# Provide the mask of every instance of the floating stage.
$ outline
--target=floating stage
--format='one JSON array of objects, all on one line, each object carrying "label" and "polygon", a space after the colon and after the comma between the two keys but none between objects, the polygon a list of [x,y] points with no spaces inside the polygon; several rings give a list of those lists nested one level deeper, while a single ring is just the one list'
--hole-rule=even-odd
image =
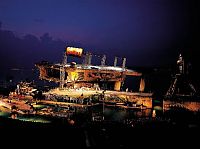
[{"label": "floating stage", "polygon": [[[4,111],[6,110],[11,114],[14,119],[17,117],[17,114],[28,115],[35,115],[55,117],[61,117],[70,118],[74,108],[75,110],[81,111],[89,107],[97,105],[114,106],[123,108],[140,109],[152,109],[152,93],[144,93],[144,81],[142,77],[142,73],[126,68],[126,58],[115,57],[113,66],[106,64],[106,55],[97,55],[86,52],[82,54],[83,50],[78,48],[67,47],[65,52],[61,63],[55,64],[44,61],[35,64],[39,71],[39,78],[46,81],[58,83],[59,86],[46,92],[42,92],[42,95],[39,94],[40,92],[36,88],[32,86],[32,83],[26,83],[22,82],[18,84],[15,92],[10,93],[10,96],[6,98],[0,98],[0,107],[2,107],[0,111]],[[129,92],[127,88],[126,91],[121,91],[125,80],[126,76],[137,77],[141,77],[140,85],[138,84],[132,84],[135,85],[140,86],[139,92]],[[67,62],[67,57],[73,55],[77,55],[77,53],[79,58],[83,58],[83,64],[76,64],[76,62]],[[100,66],[91,64],[92,56],[96,56],[101,58],[101,62]],[[118,60],[122,62],[122,66],[117,66]],[[43,98],[38,98],[38,94]]]},{"label": "floating stage", "polygon": [[132,108],[142,106],[148,108],[152,108],[152,93],[132,92],[127,92],[108,90],[81,90],[69,89],[59,90],[59,88],[51,90],[48,92],[44,93],[46,100],[59,101],[73,103],[77,103],[82,104],[86,101],[87,105],[93,102],[98,103],[100,102],[101,103],[103,102],[107,104],[117,105],[121,105]]},{"label": "floating stage", "polygon": [[[44,61],[35,64],[38,69],[40,74],[39,77],[40,79],[45,80],[52,82],[59,83],[59,87],[44,93],[46,100],[51,100],[69,102],[73,102],[84,103],[84,100],[89,99],[93,101],[95,100],[102,101],[102,97],[106,103],[122,103],[124,104],[129,103],[130,106],[140,105],[144,105],[149,108],[152,108],[152,93],[144,93],[144,80],[142,77],[142,73],[126,68],[126,58],[115,57],[113,66],[106,64],[106,55],[98,55],[87,52],[84,54],[83,49],[79,48],[67,47],[63,57],[62,63],[55,64]],[[140,86],[139,92],[135,93],[135,92],[122,91],[122,86],[127,76],[136,77],[141,77],[140,85],[138,84],[132,84]],[[82,60],[82,64],[76,64],[76,62],[67,62],[68,56],[78,56]],[[92,65],[92,57],[96,57],[101,58],[101,65]],[[118,67],[118,61],[122,61],[122,65]]]}]

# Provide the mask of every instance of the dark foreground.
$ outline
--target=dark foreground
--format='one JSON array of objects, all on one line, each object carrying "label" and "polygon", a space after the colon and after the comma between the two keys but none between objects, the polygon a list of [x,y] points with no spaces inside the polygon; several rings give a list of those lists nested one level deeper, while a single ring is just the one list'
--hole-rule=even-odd
[{"label": "dark foreground", "polygon": [[107,148],[105,147],[128,148],[133,148],[137,145],[141,146],[158,145],[158,142],[164,143],[168,144],[173,142],[176,143],[176,139],[179,138],[184,139],[188,138],[187,132],[190,132],[189,137],[193,137],[193,133],[198,131],[191,129],[186,129],[186,127],[180,127],[179,124],[176,124],[165,121],[152,120],[150,121],[143,121],[139,123],[135,123],[134,127],[127,126],[121,123],[113,122],[108,122],[104,121],[87,123],[87,125],[83,125],[79,126],[74,124],[55,122],[48,124],[39,123],[27,122],[0,117],[0,123],[1,137],[4,136],[2,132],[8,135],[11,142],[19,139],[18,146],[20,142],[22,146],[24,142],[29,142],[33,146],[37,147],[39,142],[40,143],[44,144],[44,147],[54,145],[57,147],[66,146],[66,148],[70,147],[79,148],[87,148],[100,147]]}]

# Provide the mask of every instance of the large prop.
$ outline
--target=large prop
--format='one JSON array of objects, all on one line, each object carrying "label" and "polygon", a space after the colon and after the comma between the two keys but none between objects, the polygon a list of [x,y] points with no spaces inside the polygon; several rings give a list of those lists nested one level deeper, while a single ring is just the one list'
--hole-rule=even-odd
[{"label": "large prop", "polygon": [[81,57],[83,52],[83,49],[81,48],[67,47],[66,50],[66,55],[78,57]]}]

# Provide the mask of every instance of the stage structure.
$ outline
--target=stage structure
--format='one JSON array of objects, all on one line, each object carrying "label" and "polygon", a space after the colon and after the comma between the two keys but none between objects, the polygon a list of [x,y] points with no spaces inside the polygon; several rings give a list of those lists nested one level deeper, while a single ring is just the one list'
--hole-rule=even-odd
[{"label": "stage structure", "polygon": [[[67,88],[71,88],[92,87],[103,89],[109,89],[119,91],[121,90],[121,87],[127,75],[130,76],[141,76],[142,74],[133,70],[127,69],[126,66],[126,58],[115,57],[114,62],[114,66],[110,66],[106,65],[106,55],[99,55],[93,54],[89,52],[84,52],[83,48],[66,47],[66,51],[64,53],[62,62],[57,64],[52,64],[46,61],[43,61],[36,64],[36,67],[38,67],[40,74],[40,79],[42,79],[56,82],[60,84],[60,90]],[[67,59],[68,56],[73,56],[81,58],[83,62],[82,64],[78,64],[75,62],[68,62]],[[101,58],[101,64],[100,66],[94,65],[92,65],[91,60],[92,62],[92,57],[96,57],[96,56]],[[122,64],[121,66],[117,66],[117,62],[120,58],[122,60]]]}]

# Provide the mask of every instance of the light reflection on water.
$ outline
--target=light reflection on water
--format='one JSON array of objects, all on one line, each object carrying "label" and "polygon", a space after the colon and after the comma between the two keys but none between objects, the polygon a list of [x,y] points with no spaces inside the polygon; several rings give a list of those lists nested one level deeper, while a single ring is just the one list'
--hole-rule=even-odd
[{"label": "light reflection on water", "polygon": [[41,123],[51,123],[51,121],[41,118],[35,117],[27,117],[29,118],[25,117],[19,117],[17,118],[18,120],[27,121]]},{"label": "light reflection on water", "polygon": [[9,117],[10,115],[10,113],[6,112],[1,112],[0,110],[0,116],[3,117]]},{"label": "light reflection on water", "polygon": [[[102,109],[102,105],[97,105],[99,106],[84,108],[86,109],[81,109],[79,108],[75,110],[76,111],[72,113],[72,115],[76,115],[80,113],[81,113],[85,114],[88,119],[92,120],[92,116],[100,115],[105,117],[105,120],[121,122],[127,119],[132,119],[142,117],[152,117],[152,109],[140,110],[135,110],[125,109],[117,107],[113,107],[105,106],[104,108],[104,112]],[[46,120],[45,117],[43,116],[36,115],[38,116],[31,115],[27,116],[28,115],[18,115],[16,119],[24,121],[36,122],[41,123],[51,123],[49,116]],[[11,114],[6,112],[0,112],[0,116],[4,117],[11,118]],[[35,108],[41,109],[47,107],[44,105],[35,105]]]},{"label": "light reflection on water", "polygon": [[[32,122],[45,123],[50,123],[52,122],[46,119],[41,117],[31,116],[28,117],[26,116],[21,115],[16,118],[17,120],[28,121]],[[0,117],[11,118],[11,114],[7,112],[0,112]]]},{"label": "light reflection on water", "polygon": [[99,115],[103,115],[105,120],[112,121],[114,121],[121,122],[125,120],[129,119],[146,118],[144,117],[151,118],[152,116],[152,111],[154,110],[150,109],[141,110],[139,109],[126,109],[118,107],[113,107],[107,106],[109,107],[105,106],[104,108],[104,112],[102,106],[103,105],[98,105],[100,106],[96,106],[89,109],[90,113],[91,112],[94,117]]},{"label": "light reflection on water", "polygon": [[[162,118],[159,120],[163,120],[163,116],[167,116],[167,118],[176,121],[177,117],[176,113],[182,110],[176,110],[174,114],[173,109],[172,109],[163,113],[162,104],[156,104],[151,108],[153,109],[147,109],[143,110],[139,109],[126,109],[121,107],[109,106],[98,105],[96,106],[84,108],[79,108],[81,107],[76,108],[70,117],[66,117],[63,119],[72,119],[81,113],[82,114],[84,114],[79,117],[81,119],[74,119],[81,122],[78,124],[81,124],[87,120],[88,121],[93,121],[95,116],[99,116],[105,120],[107,121],[118,122],[122,123],[128,120],[128,121],[131,120],[135,121],[143,119],[151,119],[156,117],[157,118]],[[43,116],[36,115],[26,116],[20,115],[16,117],[18,120],[35,122],[40,123],[52,123],[51,118]],[[0,112],[0,116],[2,117],[6,117],[11,118],[9,113],[4,112]],[[48,106],[42,105],[35,105],[35,108],[40,109],[47,107]],[[178,115],[180,121],[186,121],[186,116],[185,116],[184,120],[180,119],[180,115]],[[188,113],[187,111],[183,111],[180,113],[185,114],[182,112]],[[191,115],[188,115],[187,118],[191,118]],[[196,124],[194,125],[198,125],[198,123]],[[84,116],[84,118],[81,117]],[[187,123],[190,124],[190,122]]]},{"label": "light reflection on water", "polygon": [[41,109],[47,107],[46,105],[37,104],[33,104],[33,107],[37,109]]}]

